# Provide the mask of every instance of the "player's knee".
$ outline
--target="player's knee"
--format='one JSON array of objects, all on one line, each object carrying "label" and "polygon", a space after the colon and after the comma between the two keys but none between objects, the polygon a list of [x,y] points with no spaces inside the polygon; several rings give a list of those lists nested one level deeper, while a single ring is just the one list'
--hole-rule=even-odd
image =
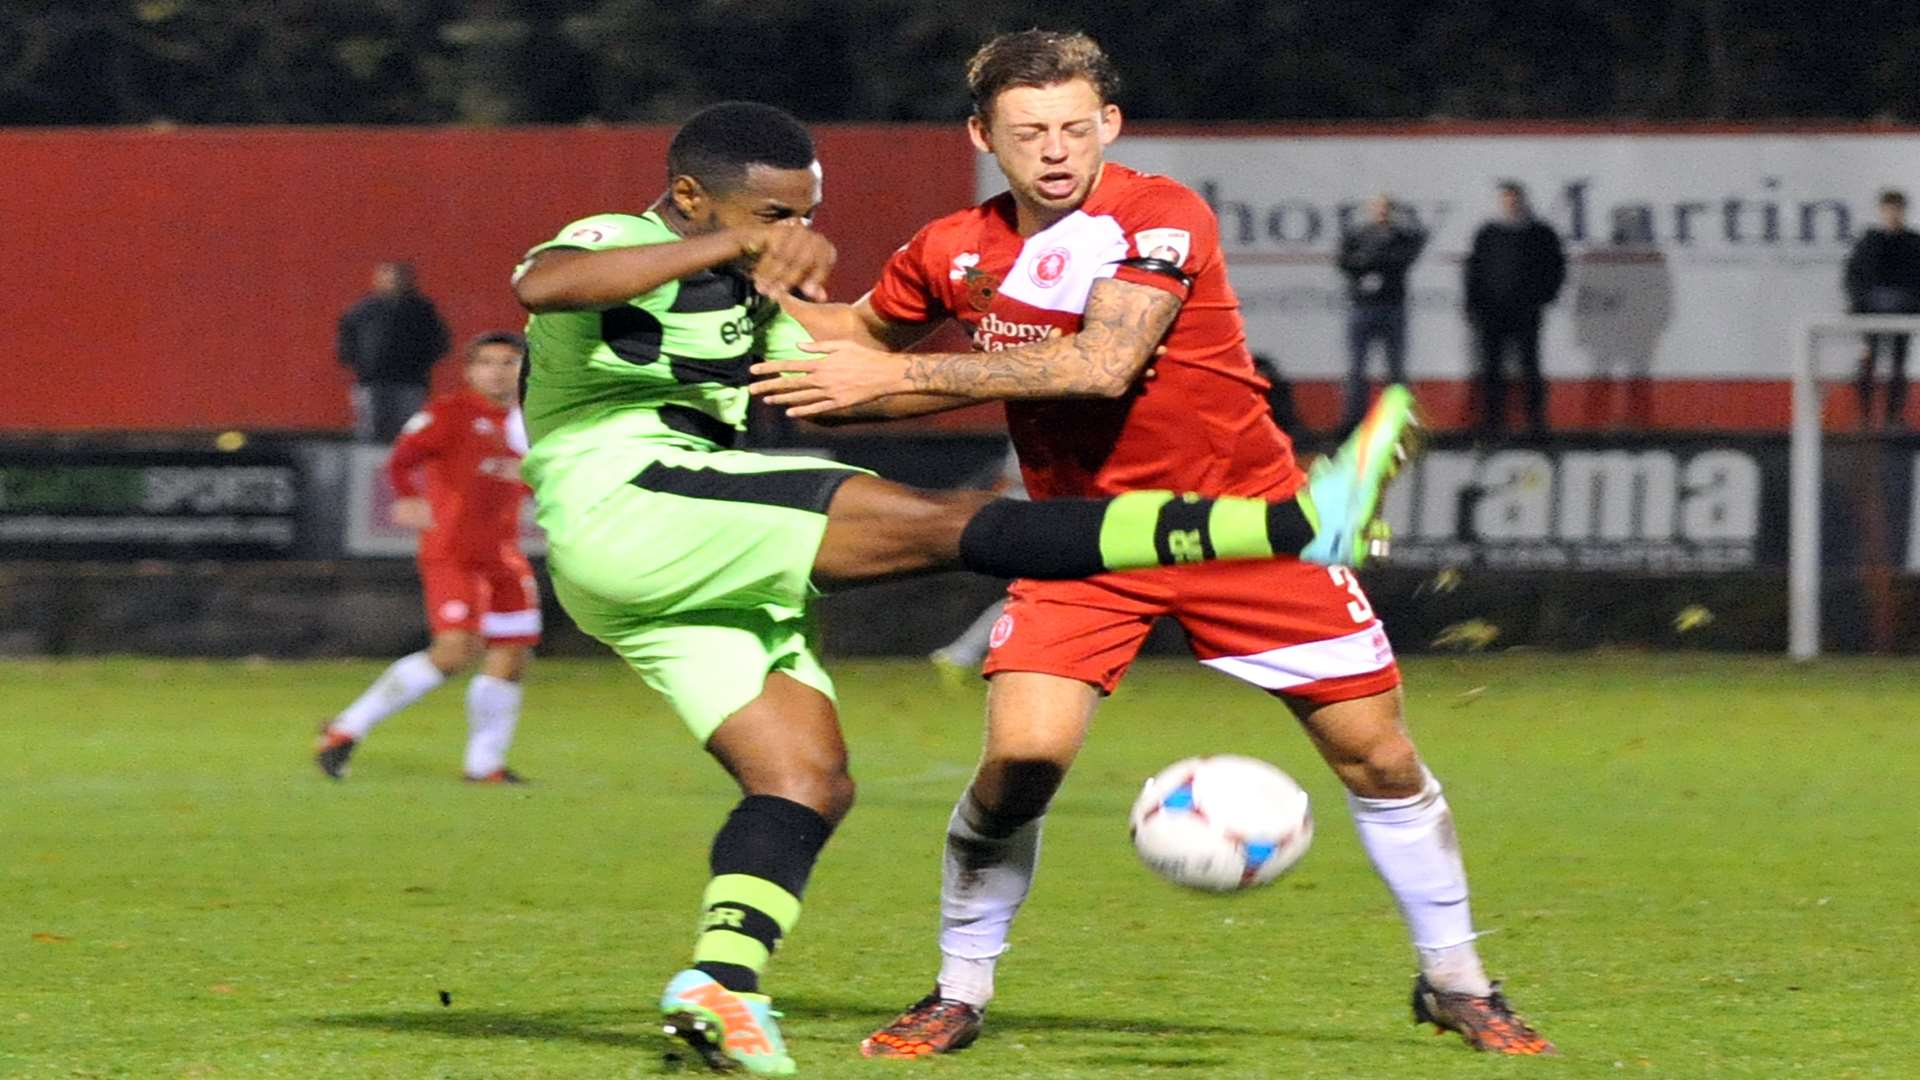
[{"label": "player's knee", "polygon": [[818,810],[830,825],[837,826],[851,810],[857,795],[857,783],[844,769],[831,778],[826,790],[825,807]]},{"label": "player's knee", "polygon": [[483,673],[496,678],[515,682],[522,681],[530,653],[524,647],[508,646],[487,647],[483,660]]},{"label": "player's knee", "polygon": [[949,559],[957,556],[961,537],[970,521],[991,498],[984,493],[968,491],[922,492],[910,503],[911,509],[902,516],[901,523],[927,553]]},{"label": "player's knee", "polygon": [[1424,784],[1424,777],[1418,753],[1411,740],[1402,733],[1396,732],[1393,736],[1376,740],[1359,756],[1346,780],[1353,793],[1365,798],[1404,798],[1419,794]]},{"label": "player's knee", "polygon": [[855,799],[856,785],[849,772],[845,752],[839,748],[823,746],[791,749],[779,755],[774,767],[753,769],[742,778],[746,793],[776,795],[811,808],[836,825],[850,809]]},{"label": "player's knee", "polygon": [[982,810],[1007,827],[1014,828],[1043,815],[1063,780],[1067,770],[1066,763],[1051,756],[1017,756],[988,759],[973,786],[974,795]]},{"label": "player's knee", "polygon": [[444,674],[453,675],[471,665],[481,654],[483,647],[479,640],[473,635],[462,632],[440,634],[432,640],[427,651],[429,660]]},{"label": "player's knee", "polygon": [[790,771],[777,782],[773,791],[768,792],[812,808],[832,825],[837,825],[851,809],[856,796],[856,783],[843,766],[836,769],[811,769]]}]

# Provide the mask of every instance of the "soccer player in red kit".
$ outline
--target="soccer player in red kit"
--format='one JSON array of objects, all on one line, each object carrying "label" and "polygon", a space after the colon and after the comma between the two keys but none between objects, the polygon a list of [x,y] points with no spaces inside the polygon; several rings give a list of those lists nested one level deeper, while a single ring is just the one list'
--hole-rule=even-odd
[{"label": "soccer player in red kit", "polygon": [[[1028,488],[1036,500],[1157,488],[1216,496],[1285,497],[1304,483],[1287,438],[1271,420],[1250,356],[1211,208],[1183,184],[1103,161],[1103,150],[1120,132],[1116,73],[1090,37],[1033,30],[994,37],[970,61],[971,140],[1000,164],[1011,191],[930,223],[892,257],[874,289],[854,305],[793,307],[817,339],[818,360],[758,364],[755,391],[795,415],[842,421],[884,419],[1003,399]],[[1552,1046],[1513,1014],[1476,955],[1464,871],[1447,802],[1402,725],[1400,679],[1388,640],[1359,582],[1347,568],[1283,561],[1180,566],[1073,581],[1015,581],[984,667],[990,687],[984,756],[950,820],[942,884],[941,965],[933,991],[861,1045],[868,1056],[910,1057],[961,1049],[976,1038],[1013,919],[1027,895],[1037,862],[1042,816],[1082,743],[1099,699],[1118,684],[1156,616],[1179,619],[1200,662],[1262,688],[1286,704],[1347,788],[1360,839],[1404,916],[1418,959],[1413,1012],[1486,1051],[1548,1053]],[[972,333],[973,353],[893,355],[949,317]],[[1340,454],[1389,452],[1367,436],[1384,412],[1407,407],[1404,388],[1392,388]]]},{"label": "soccer player in red kit", "polygon": [[315,760],[328,777],[342,779],[352,753],[375,725],[478,661],[466,693],[469,730],[463,772],[469,782],[523,783],[505,761],[519,719],[524,671],[542,628],[533,570],[518,545],[520,507],[527,493],[518,470],[527,442],[515,402],[526,343],[517,332],[493,331],[478,336],[467,348],[466,388],[431,400],[405,424],[386,468],[396,497],[391,514],[397,523],[420,530],[418,561],[431,637],[428,648],[395,661],[372,685],[323,728]]}]

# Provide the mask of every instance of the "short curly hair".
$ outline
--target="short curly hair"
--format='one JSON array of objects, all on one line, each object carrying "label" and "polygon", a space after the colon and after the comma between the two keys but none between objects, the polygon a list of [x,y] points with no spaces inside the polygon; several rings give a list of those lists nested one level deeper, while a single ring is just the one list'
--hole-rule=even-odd
[{"label": "short curly hair", "polygon": [[743,184],[750,166],[758,164],[780,169],[802,169],[815,163],[815,146],[805,127],[787,111],[757,102],[735,101],[712,105],[695,114],[676,132],[666,156],[670,183],[673,176],[690,175],[709,191],[720,195],[736,190]]},{"label": "short curly hair", "polygon": [[1122,88],[1119,73],[1096,41],[1085,33],[1030,30],[998,34],[980,47],[967,64],[967,80],[976,115],[984,122],[990,121],[992,105],[999,94],[1010,87],[1045,87],[1079,78],[1088,80],[1104,104],[1114,102]]}]

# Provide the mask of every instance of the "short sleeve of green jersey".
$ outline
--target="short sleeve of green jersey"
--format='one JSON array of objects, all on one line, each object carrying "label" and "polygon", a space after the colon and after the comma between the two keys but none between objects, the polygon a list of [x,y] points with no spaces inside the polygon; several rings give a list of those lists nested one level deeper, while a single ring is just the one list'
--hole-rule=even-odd
[{"label": "short sleeve of green jersey", "polygon": [[774,360],[805,359],[814,355],[799,349],[799,343],[812,340],[812,335],[796,320],[784,310],[776,306],[773,315],[757,329],[756,353],[763,359]]},{"label": "short sleeve of green jersey", "polygon": [[555,237],[528,250],[521,262],[522,269],[537,253],[556,248],[569,248],[593,251],[660,243],[679,238],[662,224],[650,219],[627,214],[607,213],[576,220],[564,226]]}]

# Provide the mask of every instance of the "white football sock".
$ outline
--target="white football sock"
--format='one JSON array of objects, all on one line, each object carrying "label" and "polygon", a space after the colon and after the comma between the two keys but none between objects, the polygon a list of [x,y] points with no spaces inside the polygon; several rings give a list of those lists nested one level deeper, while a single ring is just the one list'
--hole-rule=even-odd
[{"label": "white football sock", "polygon": [[332,721],[328,730],[345,734],[357,740],[365,738],[372,728],[387,717],[409,705],[445,681],[446,677],[432,662],[424,650],[396,660],[356,699]]},{"label": "white football sock", "polygon": [[1005,834],[995,835],[982,827],[988,818],[968,788],[950,818],[942,875],[940,946],[943,960],[937,982],[941,996],[983,1007],[992,999],[994,971],[998,956],[1005,951],[1011,922],[1029,893],[1039,854],[1042,819],[1038,817]]},{"label": "white football sock", "polygon": [[1349,794],[1349,803],[1361,842],[1401,910],[1419,959],[1422,972],[1437,989],[1479,995],[1491,992],[1475,948],[1466,875],[1450,810],[1437,780],[1422,766],[1423,790],[1413,797],[1398,799],[1370,799]]},{"label": "white football sock", "polygon": [[466,699],[470,732],[465,754],[464,771],[468,777],[484,777],[503,768],[517,725],[523,693],[520,683],[478,673],[469,682]]}]

